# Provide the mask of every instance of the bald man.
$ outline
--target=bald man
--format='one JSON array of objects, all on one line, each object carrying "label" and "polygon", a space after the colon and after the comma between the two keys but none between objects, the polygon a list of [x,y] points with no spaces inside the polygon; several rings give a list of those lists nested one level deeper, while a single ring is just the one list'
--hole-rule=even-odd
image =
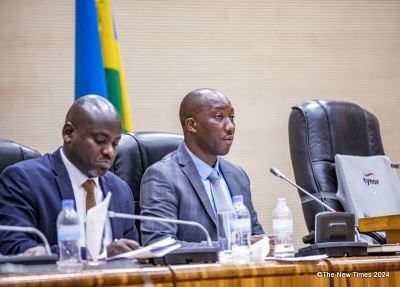
[{"label": "bald man", "polygon": [[[232,208],[232,202],[231,197],[235,195],[243,195],[244,203],[250,211],[252,227],[252,242],[259,240],[264,232],[259,222],[251,200],[250,185],[249,179],[245,172],[238,166],[227,161],[220,157],[228,153],[233,142],[235,130],[234,115],[234,110],[229,99],[219,92],[211,89],[198,89],[185,96],[181,103],[179,114],[184,136],[184,141],[175,152],[170,153],[159,162],[153,165],[146,170],[141,183],[140,196],[141,215],[169,218],[200,222],[208,231],[213,241],[217,241],[217,233],[215,221],[218,207],[216,203],[214,191],[209,177],[212,172],[218,176],[222,193],[223,208]],[[148,245],[168,236],[175,238],[185,247],[195,247],[206,246],[206,237],[202,230],[196,227],[143,220],[141,224],[142,241],[143,245]]]},{"label": "bald man", "polygon": [[[0,176],[0,225],[6,225],[34,227],[42,231],[48,240],[53,253],[58,253],[56,221],[61,208],[61,200],[66,199],[74,199],[81,226],[81,236],[80,243],[81,247],[85,246],[84,222],[86,217],[86,191],[82,184],[90,179],[94,181],[94,191],[95,203],[101,202],[108,192],[112,193],[109,209],[117,212],[134,214],[134,203],[131,191],[127,184],[112,173],[108,172],[116,155],[118,143],[121,137],[121,121],[118,113],[109,101],[99,96],[91,95],[78,99],[69,110],[62,130],[63,146],[52,154],[47,154],[40,158],[21,162],[6,168]],[[133,220],[115,219],[108,219],[106,223],[103,245],[107,247],[107,255],[111,256],[138,248],[138,234]],[[40,255],[46,252],[39,238],[33,234],[16,232],[0,232],[0,254],[13,254],[24,253],[28,255]]]}]

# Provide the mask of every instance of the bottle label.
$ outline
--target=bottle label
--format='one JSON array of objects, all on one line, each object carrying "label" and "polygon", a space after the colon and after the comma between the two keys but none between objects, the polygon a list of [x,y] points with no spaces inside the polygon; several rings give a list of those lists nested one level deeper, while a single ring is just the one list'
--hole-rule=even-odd
[{"label": "bottle label", "polygon": [[246,220],[248,219],[244,220],[232,220],[231,223],[231,232],[247,232],[251,233],[251,224],[250,220]]},{"label": "bottle label", "polygon": [[273,231],[274,233],[283,232],[293,232],[293,221],[289,220],[273,220]]},{"label": "bottle label", "polygon": [[70,240],[79,240],[80,238],[80,233],[79,226],[58,226],[57,231],[58,235],[58,239],[59,241]]}]

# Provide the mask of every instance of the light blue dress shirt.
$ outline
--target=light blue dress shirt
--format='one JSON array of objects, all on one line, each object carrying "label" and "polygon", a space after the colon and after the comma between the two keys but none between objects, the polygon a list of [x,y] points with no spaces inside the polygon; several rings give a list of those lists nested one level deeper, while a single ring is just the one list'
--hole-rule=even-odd
[{"label": "light blue dress shirt", "polygon": [[199,173],[204,186],[214,211],[216,214],[216,208],[215,203],[212,192],[211,186],[211,182],[208,178],[213,169],[217,170],[220,181],[221,187],[224,193],[225,198],[228,203],[230,208],[233,206],[232,201],[231,194],[228,187],[223,175],[222,171],[220,170],[219,163],[219,156],[217,159],[215,166],[213,168],[193,154],[185,145],[185,147],[192,159]]}]

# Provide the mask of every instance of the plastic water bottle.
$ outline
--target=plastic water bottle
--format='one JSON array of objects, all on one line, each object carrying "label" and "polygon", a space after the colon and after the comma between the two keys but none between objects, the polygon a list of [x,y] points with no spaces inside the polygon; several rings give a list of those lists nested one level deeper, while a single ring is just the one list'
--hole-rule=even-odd
[{"label": "plastic water bottle", "polygon": [[293,234],[293,219],[292,214],[290,210],[286,204],[286,198],[277,198],[277,205],[274,211],[272,216],[273,220],[273,228],[275,244],[275,258],[285,258],[294,257]]},{"label": "plastic water bottle", "polygon": [[58,269],[62,271],[71,271],[83,269],[82,268],[80,246],[79,247],[80,231],[79,221],[77,213],[74,208],[75,203],[73,199],[62,200],[62,210],[59,214],[57,218],[57,229],[59,250],[59,254]]},{"label": "plastic water bottle", "polygon": [[251,223],[250,214],[247,208],[243,203],[243,196],[235,196],[231,199],[233,200],[233,207],[231,215],[230,229],[230,233],[232,249],[232,261],[239,263],[251,262]]}]

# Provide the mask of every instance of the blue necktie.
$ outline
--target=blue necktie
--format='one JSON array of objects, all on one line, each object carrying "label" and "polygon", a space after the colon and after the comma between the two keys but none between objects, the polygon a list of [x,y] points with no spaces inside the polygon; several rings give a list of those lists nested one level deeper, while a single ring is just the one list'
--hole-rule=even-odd
[{"label": "blue necktie", "polygon": [[228,203],[223,191],[221,185],[217,170],[213,169],[213,170],[208,177],[208,178],[211,182],[211,189],[215,204],[217,214],[218,213],[227,212],[231,212],[230,207],[229,203]]}]

